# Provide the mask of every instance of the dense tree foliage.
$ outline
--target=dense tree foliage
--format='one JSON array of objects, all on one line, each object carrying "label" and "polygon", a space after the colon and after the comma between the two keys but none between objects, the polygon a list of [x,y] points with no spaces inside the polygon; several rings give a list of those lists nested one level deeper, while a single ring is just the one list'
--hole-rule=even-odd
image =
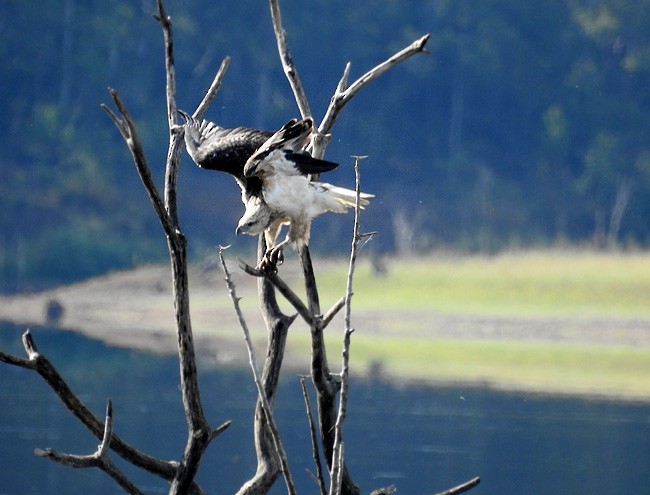
[{"label": "dense tree foliage", "polygon": [[[350,187],[353,183],[351,154],[368,154],[362,173],[363,187],[378,196],[364,218],[365,225],[382,233],[373,242],[380,251],[425,250],[440,247],[480,250],[564,242],[646,246],[650,240],[650,36],[650,0],[548,0],[535,4],[510,0],[427,0],[401,1],[283,0],[283,9],[289,42],[316,117],[322,115],[346,62],[351,61],[354,77],[428,31],[430,56],[411,60],[369,86],[336,125],[327,158],[343,164],[326,179]],[[5,291],[68,280],[163,256],[159,234],[129,157],[112,125],[98,106],[108,100],[107,86],[116,87],[137,119],[153,170],[162,174],[166,145],[163,62],[152,0],[63,0],[47,8],[35,0],[10,0],[0,3],[0,56],[4,63],[0,87],[6,124],[0,140],[3,179],[0,183],[0,282]],[[225,55],[233,57],[228,76],[207,117],[225,126],[243,125],[274,129],[298,113],[279,64],[267,6],[264,2],[176,0],[167,5],[175,26],[179,104],[192,111]],[[213,245],[234,242],[234,227],[242,209],[237,188],[229,177],[200,170],[184,157],[180,188],[181,217],[195,253]],[[317,221],[312,243],[317,250],[335,252],[350,229],[350,219],[332,215]],[[253,246],[238,238],[236,246]]]}]

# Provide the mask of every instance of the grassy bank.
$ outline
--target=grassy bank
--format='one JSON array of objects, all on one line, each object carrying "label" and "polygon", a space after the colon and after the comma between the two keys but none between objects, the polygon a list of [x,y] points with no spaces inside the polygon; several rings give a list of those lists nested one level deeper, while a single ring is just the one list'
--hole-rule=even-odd
[{"label": "grassy bank", "polygon": [[[360,261],[354,283],[352,371],[382,370],[387,376],[435,382],[467,382],[526,390],[618,396],[650,401],[650,254],[627,254],[544,251],[485,256],[435,256],[412,260],[388,260],[386,274],[374,274],[367,260]],[[115,345],[132,346],[157,352],[176,352],[168,266],[144,266],[135,270],[117,273],[39,294],[0,298],[0,319],[27,326],[46,325],[44,307],[53,298],[67,309],[59,325]],[[241,332],[219,268],[193,267],[190,274],[192,321],[197,339],[216,337],[215,349],[225,359],[245,361]],[[323,312],[345,293],[347,261],[315,260],[315,266]],[[264,345],[266,334],[257,303],[256,280],[235,269],[235,279],[247,320],[256,339]],[[304,324],[298,319],[289,333],[287,364],[303,367],[308,363],[309,345]],[[343,321],[340,314],[327,330],[332,370],[338,369]],[[304,292],[295,258],[291,255],[279,273],[300,293]],[[280,296],[280,303],[288,314],[295,312]]]},{"label": "grassy bank", "polygon": [[[392,308],[399,309],[423,309],[436,311],[512,315],[534,314],[539,315],[624,316],[650,317],[650,255],[646,253],[632,254],[550,251],[503,254],[495,257],[476,256],[445,256],[411,260],[396,260],[387,262],[387,273],[383,276],[376,276],[368,264],[361,265],[357,271],[354,284],[354,306],[363,310]],[[339,268],[317,274],[322,296],[334,300],[343,292],[347,267],[342,264]]]},{"label": "grassy bank", "polygon": [[388,372],[401,377],[426,381],[452,381],[484,383],[501,388],[528,390],[540,392],[589,394],[607,396],[619,396],[641,399],[650,397],[650,349],[639,349],[628,347],[549,343],[470,341],[446,340],[417,341],[409,339],[381,338],[357,338],[354,343],[355,359],[369,370],[373,362],[384,361]]},{"label": "grassy bank", "polygon": [[[573,394],[646,401],[650,400],[650,348],[643,348],[543,342],[529,342],[437,339],[425,340],[416,338],[385,336],[369,336],[358,332],[353,334],[351,352],[353,373],[376,374],[383,378],[430,383],[457,383],[485,385],[497,388],[556,394]],[[327,340],[331,365],[335,372],[340,365],[341,339],[330,336]],[[307,339],[303,335],[290,337],[289,348],[293,351],[307,355],[309,346]]]},{"label": "grassy bank", "polygon": [[[390,335],[367,335],[362,329],[353,336],[353,365],[357,370],[382,369],[390,375],[426,381],[487,383],[493,386],[543,392],[588,394],[650,400],[650,347],[646,345],[634,346],[630,342],[599,344],[597,335],[603,328],[595,329],[592,342],[552,341],[541,334],[532,339],[494,341],[463,336],[458,339],[412,337],[409,331],[408,311],[428,311],[444,313],[577,318],[635,318],[644,319],[650,316],[650,256],[643,254],[624,254],[535,252],[488,257],[442,257],[423,260],[389,262],[385,276],[374,275],[368,265],[360,266],[354,285],[353,316],[375,312],[406,311],[402,330]],[[342,266],[319,273],[322,300],[333,301],[343,292],[346,268]],[[336,364],[340,353],[340,338],[330,337],[330,354]],[[293,345],[307,348],[306,338],[293,337]],[[619,331],[613,326],[606,331]]]}]

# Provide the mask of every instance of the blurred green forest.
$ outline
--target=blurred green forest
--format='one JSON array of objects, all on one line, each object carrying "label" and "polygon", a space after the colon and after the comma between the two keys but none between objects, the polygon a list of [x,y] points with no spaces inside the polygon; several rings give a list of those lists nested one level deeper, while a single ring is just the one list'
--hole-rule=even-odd
[{"label": "blurred green forest", "polygon": [[[362,187],[377,196],[363,218],[364,228],[381,231],[371,246],[378,253],[410,253],[441,249],[490,252],[504,248],[564,244],[647,248],[650,234],[650,0],[546,0],[537,3],[514,0],[357,0],[282,0],[281,4],[289,44],[316,118],[320,121],[347,61],[352,61],[351,80],[424,34],[431,33],[427,56],[419,55],[403,63],[363,90],[346,108],[334,128],[326,158],[342,164],[323,180],[350,187],[354,183],[352,155],[370,155],[362,164]],[[28,290],[164,258],[166,243],[121,137],[99,105],[109,101],[107,87],[116,87],[137,122],[154,173],[162,185],[167,144],[162,35],[153,17],[154,0],[14,0],[0,2],[1,105],[6,124],[0,136],[0,290]],[[298,112],[279,62],[266,0],[168,0],[165,4],[174,26],[179,107],[192,111],[200,101],[224,56],[233,57],[226,79],[207,117],[225,126],[245,125],[274,130]],[[180,176],[179,203],[182,224],[194,256],[201,257],[219,243],[252,253],[254,239],[235,239],[234,228],[243,209],[235,182],[223,174],[199,170],[184,153]],[[327,215],[316,220],[311,244],[320,253],[341,253],[348,248],[352,216]]]}]

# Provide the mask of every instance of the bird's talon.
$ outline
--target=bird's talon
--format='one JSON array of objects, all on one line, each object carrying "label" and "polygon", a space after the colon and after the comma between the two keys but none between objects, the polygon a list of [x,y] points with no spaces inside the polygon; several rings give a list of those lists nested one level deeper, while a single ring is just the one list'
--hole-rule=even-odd
[{"label": "bird's talon", "polygon": [[281,265],[284,261],[284,256],[283,251],[282,249],[274,248],[271,252],[270,256],[271,260],[274,264]]},{"label": "bird's talon", "polygon": [[269,264],[275,265],[279,265],[283,264],[284,260],[284,255],[282,247],[276,247],[268,249],[263,257],[263,261]]},{"label": "bird's talon", "polygon": [[274,259],[272,252],[272,250],[267,250],[267,251],[258,264],[257,269],[265,273],[277,273],[277,259]]}]

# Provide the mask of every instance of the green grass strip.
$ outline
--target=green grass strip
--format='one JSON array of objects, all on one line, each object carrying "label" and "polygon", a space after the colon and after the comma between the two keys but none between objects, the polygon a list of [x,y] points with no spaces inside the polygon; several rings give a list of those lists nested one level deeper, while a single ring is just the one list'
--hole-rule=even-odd
[{"label": "green grass strip", "polygon": [[[650,349],[619,346],[604,346],[558,343],[468,340],[429,340],[381,336],[368,337],[353,333],[351,352],[351,369],[364,374],[369,370],[385,370],[388,376],[437,383],[449,383],[458,382],[537,392],[565,394],[582,394],[644,400],[650,400]],[[336,372],[341,343],[329,336],[328,349],[332,369]],[[308,346],[305,335],[290,338],[290,345],[304,349]]]},{"label": "green grass strip", "polygon": [[[437,311],[510,315],[538,314],[543,315],[641,316],[650,318],[650,255],[645,253],[633,254],[599,253],[576,253],[556,251],[511,253],[493,257],[481,256],[432,257],[423,259],[389,261],[386,276],[375,276],[367,264],[359,267],[354,283],[354,308],[362,310],[383,309],[420,309]],[[317,274],[322,298],[336,300],[343,291],[346,266]]]}]

